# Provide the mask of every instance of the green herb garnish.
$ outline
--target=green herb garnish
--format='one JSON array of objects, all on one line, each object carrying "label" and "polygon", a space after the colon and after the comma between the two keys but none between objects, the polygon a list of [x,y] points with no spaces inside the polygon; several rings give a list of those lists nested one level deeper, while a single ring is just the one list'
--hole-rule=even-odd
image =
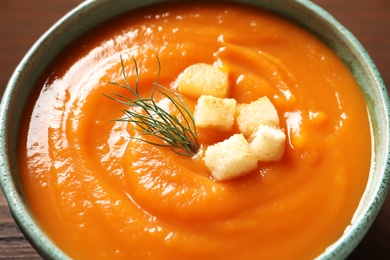
[{"label": "green herb garnish", "polygon": [[[158,84],[161,67],[159,59],[157,57],[158,65],[158,73],[151,92],[150,97],[145,98],[140,96],[139,91],[139,72],[137,64],[134,58],[135,71],[135,89],[131,87],[126,76],[125,69],[122,57],[121,62],[122,72],[125,83],[125,85],[114,82],[107,82],[127,89],[135,98],[131,98],[118,93],[112,93],[112,95],[105,95],[109,98],[126,106],[136,108],[136,109],[121,110],[126,117],[114,120],[118,121],[122,121],[134,124],[134,130],[138,131],[141,137],[131,136],[132,139],[136,139],[154,145],[169,148],[178,154],[186,156],[193,156],[198,152],[199,146],[196,135],[196,129],[194,119],[186,104],[184,98],[180,95]],[[172,114],[166,111],[157,104],[155,98],[155,93],[159,93],[168,99],[175,110]],[[146,136],[157,137],[161,142],[156,142]]]}]

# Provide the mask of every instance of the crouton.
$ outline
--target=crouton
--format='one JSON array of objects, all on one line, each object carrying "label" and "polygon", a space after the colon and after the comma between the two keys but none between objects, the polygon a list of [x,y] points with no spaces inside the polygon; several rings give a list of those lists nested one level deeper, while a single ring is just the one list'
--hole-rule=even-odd
[{"label": "crouton", "polygon": [[188,67],[179,75],[178,82],[178,89],[180,93],[186,96],[198,99],[202,95],[210,95],[215,97],[226,98],[228,95],[228,73],[212,65],[207,64],[203,63],[199,63]]},{"label": "crouton", "polygon": [[218,181],[223,181],[230,180],[237,177],[241,176],[257,168],[257,160],[249,144],[242,134],[235,134],[228,139],[208,147],[205,153],[204,161],[206,165],[210,171],[213,178]]},{"label": "crouton", "polygon": [[203,127],[209,127],[224,131],[231,130],[234,123],[236,110],[236,99],[219,98],[207,95],[202,95],[198,100],[196,107],[195,106],[194,118],[196,126]]},{"label": "crouton", "polygon": [[266,162],[275,161],[275,162],[280,161],[282,157],[284,152],[286,136],[283,130],[264,125],[260,125],[259,129],[254,133],[254,139],[250,142],[250,146],[252,149],[257,159],[257,160]]},{"label": "crouton", "polygon": [[279,118],[276,110],[274,106],[271,102],[267,97],[262,97],[257,100],[252,102],[248,104],[241,104],[237,105],[237,124],[240,131],[250,142],[253,138],[253,135],[260,125],[266,125],[274,127],[279,129]]}]

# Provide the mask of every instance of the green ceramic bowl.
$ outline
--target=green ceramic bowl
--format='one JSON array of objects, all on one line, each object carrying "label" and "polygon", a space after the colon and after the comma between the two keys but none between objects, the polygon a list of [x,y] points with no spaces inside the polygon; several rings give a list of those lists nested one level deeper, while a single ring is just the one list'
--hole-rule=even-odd
[{"label": "green ceramic bowl", "polygon": [[[16,69],[10,80],[3,97],[0,113],[1,120],[0,137],[0,160],[1,164],[0,183],[14,218],[30,242],[43,257],[50,259],[67,259],[66,254],[56,247],[40,228],[35,221],[24,198],[23,191],[20,184],[17,162],[17,140],[19,123],[27,100],[34,87],[35,83],[52,61],[65,47],[81,35],[98,24],[114,16],[138,7],[164,1],[162,0],[99,0],[91,0],[83,3],[65,16],[51,28],[35,43]],[[349,67],[359,83],[368,105],[374,133],[374,162],[371,167],[369,181],[363,197],[350,226],[345,229],[344,235],[317,258],[319,259],[342,259],[347,257],[359,243],[368,230],[375,218],[386,196],[389,183],[389,98],[383,82],[376,68],[371,59],[357,39],[329,14],[309,1],[299,0],[280,0],[276,1],[262,0],[237,0],[237,1],[273,11],[294,21],[314,33],[335,51]]]}]

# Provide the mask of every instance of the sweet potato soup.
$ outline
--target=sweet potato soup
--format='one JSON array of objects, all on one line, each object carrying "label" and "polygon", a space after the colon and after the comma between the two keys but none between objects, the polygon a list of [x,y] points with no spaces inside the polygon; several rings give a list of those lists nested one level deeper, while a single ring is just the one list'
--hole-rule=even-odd
[{"label": "sweet potato soup", "polygon": [[[43,229],[64,252],[76,259],[307,259],[316,257],[340,237],[350,223],[366,186],[372,156],[370,122],[364,98],[354,78],[348,69],[332,51],[314,36],[292,22],[270,13],[241,5],[193,3],[187,4],[161,5],[134,11],[104,24],[84,35],[58,57],[38,84],[39,89],[27,109],[20,131],[19,164],[23,188],[32,211]],[[158,75],[160,62],[159,84],[176,91],[177,78],[184,69],[198,62],[218,66],[228,73],[230,87],[229,96],[239,103],[248,103],[266,95],[274,105],[287,138],[282,159],[278,162],[259,163],[257,169],[240,178],[220,182],[213,179],[200,156],[182,156],[170,150],[133,139],[127,122],[113,120],[123,117],[125,106],[108,98],[103,94],[118,93],[128,97],[128,91],[110,82],[124,84],[121,59],[128,82],[134,86],[136,79],[135,60],[138,67],[140,95],[148,96]],[[221,134],[206,128],[197,128],[197,136],[202,150],[237,131]],[[185,97],[190,110],[194,112],[196,99]],[[156,101],[169,112],[166,97]]]}]

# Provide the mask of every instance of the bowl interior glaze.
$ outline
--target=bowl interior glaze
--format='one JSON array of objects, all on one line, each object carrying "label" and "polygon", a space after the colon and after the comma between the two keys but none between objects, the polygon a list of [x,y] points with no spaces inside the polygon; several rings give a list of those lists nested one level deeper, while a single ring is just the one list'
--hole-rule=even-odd
[{"label": "bowl interior glaze", "polygon": [[[105,0],[98,1],[92,0],[83,3],[66,15],[45,33],[32,47],[20,63],[11,78],[4,94],[0,110],[1,127],[0,132],[0,161],[1,165],[0,182],[12,213],[19,226],[30,242],[44,258],[55,259],[65,259],[69,257],[55,246],[48,237],[44,234],[35,221],[24,198],[18,173],[17,158],[17,144],[19,123],[22,117],[25,105],[38,79],[58,54],[68,45],[84,33],[99,24],[115,16],[138,7],[165,1],[163,0],[119,0],[115,1]],[[345,230],[344,235],[326,250],[318,259],[342,259],[347,257],[359,243],[370,227],[385,199],[389,184],[389,98],[383,81],[371,59],[357,39],[328,13],[310,1],[296,0],[282,0],[278,1],[258,0],[237,0],[235,1],[260,7],[279,14],[290,19],[304,27],[316,35],[336,52],[350,69],[356,78],[366,99],[372,124],[374,157],[372,163],[369,180],[366,190],[350,226]]]}]

